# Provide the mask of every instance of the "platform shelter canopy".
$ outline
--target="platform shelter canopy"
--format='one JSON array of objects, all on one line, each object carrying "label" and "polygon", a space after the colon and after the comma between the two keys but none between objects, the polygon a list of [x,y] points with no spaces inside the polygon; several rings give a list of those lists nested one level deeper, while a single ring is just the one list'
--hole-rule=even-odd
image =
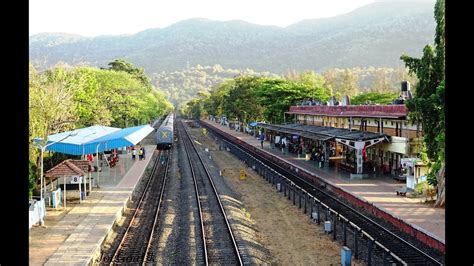
[{"label": "platform shelter canopy", "polygon": [[99,151],[113,149],[123,147],[131,146],[135,145],[141,141],[153,131],[154,131],[154,128],[147,124],[146,125],[142,125],[134,127],[125,128],[111,133],[93,140],[87,143],[88,145],[91,144],[95,146],[99,145]]},{"label": "platform shelter canopy", "polygon": [[275,131],[289,134],[298,135],[308,138],[313,139],[324,141],[337,138],[343,139],[351,141],[365,141],[383,138],[388,141],[386,134],[372,132],[353,130],[341,128],[330,127],[310,125],[306,125],[297,123],[293,124],[273,124],[273,125],[262,123],[258,123],[258,125],[264,128]]},{"label": "platform shelter canopy", "polygon": [[[151,132],[154,130],[149,124],[139,126],[126,128],[122,129],[113,127],[101,126],[93,126],[60,133],[48,136],[48,145],[46,150],[73,155],[79,155],[94,154],[98,152],[102,152],[107,150],[135,145],[147,136]],[[39,139],[34,140],[39,141]]]},{"label": "platform shelter canopy", "polygon": [[91,154],[96,152],[96,145],[89,143],[92,141],[106,135],[116,131],[120,131],[120,128],[111,127],[96,125],[88,127],[64,132],[51,135],[47,136],[47,144],[51,144],[45,150],[52,151],[66,154],[75,155],[80,155]]}]

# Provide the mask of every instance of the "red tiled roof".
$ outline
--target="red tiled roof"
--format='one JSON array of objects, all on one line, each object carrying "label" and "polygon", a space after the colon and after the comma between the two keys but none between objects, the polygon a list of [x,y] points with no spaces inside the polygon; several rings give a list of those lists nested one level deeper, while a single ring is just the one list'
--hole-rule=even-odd
[{"label": "red tiled roof", "polygon": [[74,176],[84,176],[88,170],[88,166],[89,162],[88,161],[76,160],[68,159],[64,161],[55,166],[46,172],[45,173],[45,177],[53,177]]},{"label": "red tiled roof", "polygon": [[408,110],[405,105],[351,105],[347,106],[290,106],[290,110],[286,113],[295,114],[302,114],[321,115],[330,116],[353,117],[370,117],[403,118],[407,116]]},{"label": "red tiled roof", "polygon": [[90,171],[90,162],[86,160],[71,160],[72,163],[80,169],[86,173]]}]

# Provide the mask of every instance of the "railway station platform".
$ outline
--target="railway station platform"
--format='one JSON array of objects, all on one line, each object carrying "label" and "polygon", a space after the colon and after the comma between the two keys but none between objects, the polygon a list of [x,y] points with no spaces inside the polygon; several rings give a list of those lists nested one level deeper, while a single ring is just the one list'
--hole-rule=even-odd
[{"label": "railway station platform", "polygon": [[[46,227],[34,226],[29,233],[29,265],[90,265],[95,256],[99,254],[101,245],[118,218],[122,216],[123,211],[135,188],[150,162],[156,147],[155,145],[145,145],[146,152],[145,160],[132,160],[131,154],[119,154],[120,158],[116,166],[111,168],[103,167],[100,173],[100,188],[93,187],[92,193],[79,204],[71,204],[67,201],[67,211],[62,210],[48,210],[45,219]],[[55,219],[55,216],[61,217]]]},{"label": "railway station platform", "polygon": [[[444,249],[445,237],[445,209],[432,207],[424,203],[425,198],[418,198],[404,197],[396,195],[396,189],[401,188],[404,184],[385,176],[372,174],[368,179],[355,179],[351,180],[349,172],[338,170],[334,167],[328,167],[327,162],[323,168],[319,168],[318,162],[310,161],[306,161],[305,158],[299,158],[294,154],[283,154],[281,150],[277,148],[272,149],[268,141],[265,141],[263,150],[301,169],[305,170],[314,174],[333,186],[337,187],[346,193],[364,201],[403,222],[411,227],[410,230],[416,230],[434,239],[438,249]],[[200,120],[204,123],[222,131],[255,147],[261,148],[260,141],[255,137],[208,120]],[[419,238],[421,241],[427,241]],[[427,238],[423,236],[420,238]]]}]

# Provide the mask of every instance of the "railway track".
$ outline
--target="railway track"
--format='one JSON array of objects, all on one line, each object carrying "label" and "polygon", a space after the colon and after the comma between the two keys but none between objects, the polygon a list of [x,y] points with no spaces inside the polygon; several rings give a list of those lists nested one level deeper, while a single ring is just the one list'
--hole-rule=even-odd
[{"label": "railway track", "polygon": [[169,161],[169,151],[158,151],[158,157],[163,154],[167,160],[162,165],[159,159],[156,159],[152,169],[150,178],[148,180],[141,196],[137,207],[134,212],[131,220],[112,258],[111,265],[122,264],[122,263],[129,264],[139,264],[152,263],[155,259],[152,252],[153,234],[158,218],[166,183]]},{"label": "railway track", "polygon": [[194,182],[199,213],[202,237],[203,241],[202,256],[204,259],[203,264],[207,265],[211,264],[230,265],[243,265],[241,256],[226,214],[218,194],[208,170],[203,162],[182,122],[180,120],[178,127],[179,138],[184,145],[187,154]]},{"label": "railway track", "polygon": [[[301,203],[301,194],[307,193],[317,203],[318,223],[320,222],[320,217],[325,216],[325,220],[332,219],[334,229],[336,229],[337,220],[343,223],[344,229],[351,227],[355,235],[355,247],[357,255],[358,242],[362,238],[366,238],[368,245],[368,265],[372,264],[371,259],[371,253],[376,251],[382,254],[384,264],[411,265],[442,265],[442,263],[430,255],[395,234],[361,212],[343,202],[323,189],[298,176],[295,171],[291,171],[262,156],[250,149],[236,145],[233,140],[224,135],[209,128],[211,133],[225,140],[226,144],[236,156],[243,160],[250,166],[256,166],[260,168],[257,170],[266,175],[270,175],[273,183],[275,184],[277,179],[284,187],[285,197],[288,188],[288,198],[290,198],[290,191],[293,191],[293,201],[295,204],[295,193],[298,189],[298,195]],[[320,212],[320,208],[326,209],[327,213]],[[328,218],[328,213],[331,214],[333,219]],[[334,231],[334,239],[336,239],[336,230]],[[346,237],[346,231],[344,231],[344,240]],[[305,202],[305,212],[306,210],[306,200]]]}]

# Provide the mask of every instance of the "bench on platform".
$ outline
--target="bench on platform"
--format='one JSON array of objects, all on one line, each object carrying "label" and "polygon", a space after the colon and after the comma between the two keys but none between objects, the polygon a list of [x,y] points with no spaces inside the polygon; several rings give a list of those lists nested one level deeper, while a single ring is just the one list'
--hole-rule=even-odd
[{"label": "bench on platform", "polygon": [[405,186],[402,187],[396,190],[396,194],[402,196],[406,196],[407,191],[407,187]]}]

